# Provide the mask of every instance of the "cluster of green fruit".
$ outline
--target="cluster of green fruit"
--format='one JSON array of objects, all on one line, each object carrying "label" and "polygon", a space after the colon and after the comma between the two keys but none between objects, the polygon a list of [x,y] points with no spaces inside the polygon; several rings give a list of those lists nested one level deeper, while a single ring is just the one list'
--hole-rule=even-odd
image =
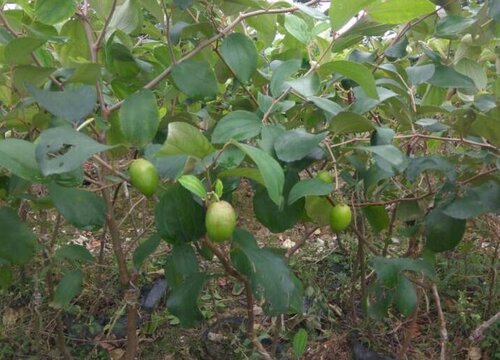
[{"label": "cluster of green fruit", "polygon": [[[231,239],[234,230],[236,226],[236,213],[232,205],[225,201],[217,201],[210,204],[208,207],[205,220],[206,224],[207,234],[210,240],[214,242],[222,242]],[[136,159],[130,164],[129,171],[130,181],[132,185],[147,197],[151,197],[156,191],[159,184],[159,176],[157,171],[153,164],[147,160],[143,159]]]},{"label": "cluster of green fruit", "polygon": [[[234,209],[231,204],[225,201],[217,201],[210,204],[208,207],[205,220],[208,238],[214,242],[222,242],[231,239],[234,230],[236,226],[236,214]],[[129,167],[130,183],[147,197],[151,197],[156,191],[159,184],[159,176],[157,171],[152,163],[144,159],[135,159]],[[352,217],[352,213],[350,207],[343,203],[339,203],[332,207],[329,218],[332,231],[337,233],[345,230],[350,224]],[[318,178],[327,183],[333,183],[333,179],[329,172],[322,171],[317,174]]]}]

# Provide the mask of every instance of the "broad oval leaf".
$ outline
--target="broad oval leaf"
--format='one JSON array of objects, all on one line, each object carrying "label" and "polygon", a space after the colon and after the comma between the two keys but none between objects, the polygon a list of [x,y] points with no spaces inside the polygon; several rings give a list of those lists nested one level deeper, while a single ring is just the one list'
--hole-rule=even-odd
[{"label": "broad oval leaf", "polygon": [[314,195],[317,196],[322,196],[330,194],[334,190],[332,184],[327,183],[320,179],[314,178],[316,179],[308,179],[302,180],[296,183],[290,191],[288,198],[288,204],[290,205],[302,197]]},{"label": "broad oval leaf", "polygon": [[304,158],[309,154],[325,139],[328,134],[327,132],[316,134],[309,133],[302,129],[297,129],[288,131],[276,139],[274,146],[275,151],[278,158],[283,161],[290,162],[300,160]]},{"label": "broad oval leaf", "polygon": [[481,185],[468,189],[462,198],[457,198],[444,208],[443,214],[458,219],[465,219],[477,216],[488,212],[500,214],[500,185],[495,181],[491,180]]},{"label": "broad oval leaf", "polygon": [[249,139],[258,135],[259,135],[262,127],[262,123],[259,117],[254,113],[242,110],[238,110],[228,114],[218,121],[212,135],[212,143],[216,144],[225,143],[232,139],[238,141]]},{"label": "broad oval leaf", "polygon": [[343,26],[363,9],[367,6],[376,1],[377,0],[359,0],[355,1],[349,0],[336,0],[330,2],[329,16],[331,21],[332,30],[336,31],[340,30]]},{"label": "broad oval leaf", "polygon": [[119,112],[120,126],[124,138],[130,143],[137,146],[143,146],[152,141],[158,129],[160,116],[155,97],[153,92],[149,90],[142,90],[137,93],[131,95],[126,98]]},{"label": "broad oval leaf", "polygon": [[[270,198],[263,187],[258,186],[253,199],[253,208],[255,216],[259,222],[268,228],[272,233],[279,233],[291,228],[300,220],[304,210],[304,199],[298,199],[292,205],[288,202],[280,206],[276,205]],[[284,190],[284,196],[287,197],[291,188],[298,182],[299,178],[297,173],[289,171],[286,175]]]},{"label": "broad oval leaf", "polygon": [[271,79],[270,86],[271,93],[276,99],[284,91],[286,87],[284,85],[287,80],[300,69],[301,65],[301,61],[298,59],[291,59],[293,60],[288,60],[280,64],[274,71]]},{"label": "broad oval leaf", "polygon": [[216,96],[218,91],[217,86],[217,81],[214,73],[210,65],[206,61],[187,60],[175,65],[172,69],[172,77],[176,86],[183,92],[194,99],[199,99],[212,98]]},{"label": "broad oval leaf", "polygon": [[64,308],[68,307],[72,299],[80,293],[82,288],[84,275],[83,271],[78,269],[79,270],[68,271],[63,277],[55,289],[54,294],[51,305],[57,308]]},{"label": "broad oval leaf", "polygon": [[85,116],[92,112],[96,104],[97,98],[97,94],[94,86],[82,85],[84,86],[68,86],[62,91],[52,91],[39,89],[33,85],[27,83],[26,88],[33,97],[40,105],[53,114],[64,119],[78,124]]},{"label": "broad oval leaf", "polygon": [[292,14],[290,14],[285,16],[284,26],[288,33],[305,45],[307,45],[312,35],[308,28],[307,23],[301,18]]},{"label": "broad oval leaf", "polygon": [[37,145],[35,151],[35,156],[42,172],[45,176],[53,174],[60,174],[70,172],[81,167],[85,161],[93,155],[100,152],[113,148],[114,147],[101,144],[86,135],[71,128],[63,127],[57,127],[44,130],[37,140]]},{"label": "broad oval leaf", "polygon": [[255,238],[249,233],[241,229],[236,229],[233,236],[233,240],[231,244],[231,260],[237,269],[249,278],[254,295],[259,299],[263,298],[265,302],[263,308],[267,315],[274,316],[285,313],[291,310],[298,312],[302,310],[303,302],[302,294],[303,292],[302,286],[291,270],[287,267],[283,258],[277,255],[270,248],[259,248]]},{"label": "broad oval leaf", "polygon": [[378,1],[370,5],[367,10],[371,18],[381,23],[390,24],[398,24],[407,22],[417,17],[431,13],[435,11],[435,4],[428,0],[412,0],[410,5],[407,0],[378,0]]},{"label": "broad oval leaf", "polygon": [[85,246],[76,244],[66,244],[57,250],[54,255],[54,259],[60,260],[65,259],[76,261],[74,260],[80,261],[85,263],[89,263],[95,260],[90,252]]},{"label": "broad oval leaf", "polygon": [[205,199],[207,196],[207,192],[203,184],[199,178],[193,175],[184,175],[178,178],[178,182],[186,189],[197,196],[202,199]]},{"label": "broad oval leaf", "polygon": [[244,153],[250,157],[257,166],[261,175],[269,196],[276,205],[280,206],[283,202],[283,190],[285,179],[283,171],[278,162],[264,151],[249,145],[233,142],[234,145],[241,149]]},{"label": "broad oval leaf", "polygon": [[50,197],[58,211],[62,214],[64,218],[74,226],[80,229],[94,231],[104,226],[106,206],[104,200],[95,193],[74,188],[68,188],[54,184],[48,185]]},{"label": "broad oval leaf", "polygon": [[225,38],[221,45],[220,50],[222,56],[225,62],[240,81],[244,83],[247,83],[255,72],[257,68],[257,53],[253,41],[245,35],[241,33],[234,33]]},{"label": "broad oval leaf", "polygon": [[35,253],[36,237],[28,227],[21,221],[16,213],[13,209],[6,207],[0,207],[0,262],[2,259],[7,261],[11,264],[20,265],[27,263],[32,258]]},{"label": "broad oval leaf", "polygon": [[375,127],[374,123],[365,117],[359,114],[352,112],[343,111],[339,113],[331,119],[329,130],[336,134],[353,133],[357,133],[369,131],[373,130]]},{"label": "broad oval leaf", "polygon": [[371,227],[375,233],[379,233],[388,227],[390,219],[384,206],[369,206],[362,209],[363,213],[367,219]]},{"label": "broad oval leaf", "polygon": [[425,219],[426,248],[434,252],[442,252],[454,249],[462,239],[465,232],[466,221],[462,219],[455,219],[443,213],[443,209],[439,208],[435,208],[428,213]]},{"label": "broad oval leaf", "polygon": [[189,155],[201,159],[212,153],[215,150],[208,140],[199,129],[187,123],[181,122],[173,122],[168,125],[168,134],[167,139],[162,147],[157,154],[158,156],[179,155]]},{"label": "broad oval leaf", "polygon": [[192,194],[178,183],[176,183],[168,188],[156,206],[155,210],[156,228],[161,237],[170,243],[174,244],[178,244],[195,241],[205,234],[205,211],[204,207],[196,202],[193,198]]},{"label": "broad oval leaf", "polygon": [[432,77],[427,81],[433,85],[442,88],[475,89],[475,85],[474,81],[470,78],[458,72],[452,68],[444,65],[439,65],[435,67],[435,71]]},{"label": "broad oval leaf", "polygon": [[367,67],[360,63],[351,61],[346,61],[340,60],[338,61],[334,61],[328,64],[333,71],[341,74],[347,78],[352,80],[359,84],[363,89],[366,95],[377,100],[379,97],[376,87],[375,81],[372,73]]},{"label": "broad oval leaf", "polygon": [[405,316],[407,317],[414,313],[416,309],[418,300],[416,291],[414,286],[410,280],[404,275],[400,275],[398,281],[395,291],[395,300],[397,309]]},{"label": "broad oval leaf", "polygon": [[74,0],[37,0],[35,8],[35,15],[37,20],[41,22],[46,24],[53,25],[58,23],[70,17],[75,13],[78,3]]},{"label": "broad oval leaf", "polygon": [[189,327],[194,325],[203,319],[203,315],[199,309],[198,305],[198,301],[201,291],[203,288],[207,275],[204,273],[193,273],[184,280],[182,284],[171,292],[168,298],[167,303],[168,310],[174,315],[179,318],[180,323],[182,326]]},{"label": "broad oval leaf", "polygon": [[134,265],[136,269],[140,268],[148,256],[154,253],[157,248],[161,242],[161,238],[156,232],[146,240],[139,244],[139,246],[134,250],[132,259]]},{"label": "broad oval leaf", "polygon": [[6,139],[4,140],[0,140],[0,166],[6,169],[12,173],[26,180],[33,182],[41,181],[42,177],[35,156],[36,144],[24,140],[16,139]]}]

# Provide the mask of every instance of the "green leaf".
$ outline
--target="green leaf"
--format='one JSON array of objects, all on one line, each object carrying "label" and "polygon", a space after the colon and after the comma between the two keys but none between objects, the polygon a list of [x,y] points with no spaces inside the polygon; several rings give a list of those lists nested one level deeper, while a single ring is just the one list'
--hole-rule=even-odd
[{"label": "green leaf", "polygon": [[276,98],[280,96],[284,92],[287,87],[285,83],[288,79],[300,69],[301,65],[301,61],[298,59],[292,59],[294,60],[289,60],[282,63],[274,70],[271,80],[270,85],[271,94]]},{"label": "green leaf", "polygon": [[355,133],[359,133],[373,130],[375,126],[372,121],[361,115],[351,112],[341,112],[332,118],[329,128],[332,132],[336,134]]},{"label": "green leaf", "polygon": [[442,252],[454,249],[460,242],[465,232],[466,221],[462,219],[456,219],[449,216],[444,213],[442,208],[435,208],[429,212],[425,218],[425,222],[426,248],[434,252]]},{"label": "green leaf", "polygon": [[37,20],[41,22],[46,24],[53,25],[67,19],[72,16],[75,12],[77,8],[78,3],[74,0],[37,0],[35,8],[35,15]]},{"label": "green leaf", "polygon": [[333,72],[339,73],[345,77],[354,81],[360,85],[363,89],[365,94],[370,97],[376,99],[379,97],[376,86],[374,78],[372,73],[367,67],[360,63],[351,61],[344,61],[340,60],[329,63]]},{"label": "green leaf", "polygon": [[500,125],[499,127],[500,122],[498,118],[487,116],[478,113],[476,120],[472,124],[472,130],[477,134],[487,139],[496,146],[500,146]]},{"label": "green leaf", "polygon": [[169,312],[178,317],[182,326],[189,327],[194,325],[203,319],[203,316],[198,306],[198,300],[206,278],[206,273],[193,273],[185,279],[185,281],[178,287],[173,290],[169,296],[167,301],[167,305]]},{"label": "green leaf", "polygon": [[325,197],[313,196],[306,197],[305,208],[307,216],[315,223],[322,226],[329,225],[330,221],[330,213],[332,206],[328,200]]},{"label": "green leaf", "polygon": [[259,117],[254,113],[242,110],[237,110],[228,114],[218,121],[212,135],[212,142],[215,144],[225,143],[232,139],[238,141],[249,139],[259,135],[262,127],[262,123]]},{"label": "green leaf", "polygon": [[74,270],[66,273],[57,286],[55,290],[52,305],[57,308],[67,308],[69,305],[72,299],[80,293],[82,289],[84,274],[81,270]]},{"label": "green leaf", "polygon": [[207,198],[207,192],[203,184],[200,179],[193,175],[184,175],[179,178],[178,177],[178,182],[186,189],[203,200]]},{"label": "green leaf", "polygon": [[138,269],[142,266],[147,257],[154,253],[161,242],[161,238],[156,232],[146,240],[139,244],[139,246],[134,250],[133,255],[133,263],[135,268]]},{"label": "green leaf", "polygon": [[381,23],[390,24],[398,24],[410,21],[417,17],[431,13],[435,11],[435,4],[428,0],[412,0],[410,7],[407,0],[378,0],[378,1],[370,5],[367,10],[371,18]]},{"label": "green leaf", "polygon": [[166,259],[165,272],[167,281],[170,287],[174,290],[183,284],[186,279],[191,275],[199,272],[198,262],[194,250],[190,244],[178,244],[173,246],[172,252],[168,255]]},{"label": "green leaf", "polygon": [[16,213],[13,209],[6,207],[0,207],[0,261],[3,259],[8,261],[11,264],[20,265],[25,264],[35,255],[36,237],[28,227],[21,221]]},{"label": "green leaf", "polygon": [[33,84],[37,86],[41,85],[47,81],[49,77],[55,70],[54,68],[44,68],[36,66],[30,65],[22,65],[15,68],[13,77],[14,85],[18,90],[22,92],[27,92],[26,84]]},{"label": "green leaf", "polygon": [[295,38],[306,46],[311,38],[311,32],[310,32],[307,24],[304,20],[297,16],[292,14],[290,14],[285,16],[284,26],[287,32]]},{"label": "green leaf", "polygon": [[288,198],[288,204],[290,205],[302,197],[314,195],[318,196],[322,196],[330,194],[334,190],[332,184],[326,183],[323,180],[315,178],[316,179],[308,179],[302,180],[296,183],[290,191]]},{"label": "green leaf", "polygon": [[62,214],[64,218],[74,226],[80,229],[94,231],[100,228],[104,225],[105,219],[106,206],[104,200],[95,193],[79,189],[63,187],[55,184],[50,184],[48,187],[50,197],[58,211]]},{"label": "green leaf", "polygon": [[341,29],[344,25],[362,10],[367,6],[376,1],[377,0],[360,0],[356,1],[348,0],[338,0],[334,1],[331,1],[330,5],[329,14],[331,22],[332,30],[337,31]]},{"label": "green leaf", "polygon": [[434,74],[435,70],[435,64],[427,64],[425,65],[418,65],[405,68],[406,72],[410,81],[414,85],[418,85],[423,83],[431,79]]},{"label": "green leaf", "polygon": [[192,5],[197,1],[195,0],[174,0],[174,4],[181,9],[184,10],[186,9]]},{"label": "green leaf", "polygon": [[295,91],[305,97],[309,97],[317,95],[320,90],[321,85],[319,75],[315,72],[310,74],[303,77],[285,82],[285,85],[289,86]]},{"label": "green leaf", "polygon": [[354,113],[363,114],[371,110],[388,99],[398,95],[392,91],[382,87],[377,87],[378,99],[373,98],[368,96],[361,87],[357,87],[353,89],[354,97],[356,101],[351,109]]},{"label": "green leaf", "polygon": [[491,180],[479,186],[468,189],[462,198],[457,198],[444,208],[443,214],[458,219],[466,219],[478,216],[484,213],[493,213],[500,214],[500,185],[496,182]]},{"label": "green leaf", "polygon": [[276,35],[277,27],[277,14],[266,14],[247,18],[246,21],[250,27],[254,28],[257,31],[255,35],[257,36],[258,40],[262,41],[263,45],[268,47],[271,46],[274,39]]},{"label": "green leaf", "polygon": [[455,66],[456,71],[472,79],[477,89],[485,89],[487,86],[488,80],[485,69],[481,66],[478,62],[468,58],[462,58]]},{"label": "green leaf", "polygon": [[156,206],[155,213],[157,231],[163,239],[173,244],[178,244],[195,241],[205,234],[205,211],[204,207],[196,202],[193,198],[190,192],[183,187],[178,182],[168,188]]},{"label": "green leaf", "polygon": [[33,61],[31,53],[34,51],[46,42],[46,40],[38,38],[30,37],[20,37],[12,39],[6,46],[4,50],[5,58],[6,63],[10,65],[27,65],[32,63]]},{"label": "green leaf", "polygon": [[407,271],[421,272],[431,280],[435,279],[436,274],[431,264],[421,259],[401,258],[387,258],[378,256],[373,259],[373,267],[377,274],[386,286],[390,288],[396,287],[402,272]]},{"label": "green leaf", "polygon": [[190,124],[182,122],[173,122],[168,125],[168,134],[167,139],[158,154],[159,156],[178,155],[189,155],[201,159],[212,153],[215,150],[206,137],[202,134],[200,130]]},{"label": "green leaf", "polygon": [[475,89],[475,85],[473,80],[467,76],[463,75],[452,68],[444,65],[436,65],[434,75],[427,81],[431,84],[437,87],[445,88],[470,89]]},{"label": "green leaf", "polygon": [[93,111],[97,100],[97,94],[94,86],[66,86],[63,91],[52,91],[39,89],[33,85],[27,83],[26,88],[36,101],[44,108],[56,116],[77,123],[81,121],[84,117]]},{"label": "green leaf", "polygon": [[217,175],[222,178],[227,177],[242,177],[247,178],[254,181],[263,186],[265,186],[264,180],[259,170],[255,168],[236,168],[232,169],[224,170]]},{"label": "green leaf", "polygon": [[366,217],[372,229],[375,233],[379,233],[388,227],[390,219],[384,206],[370,206],[362,208],[363,213]]},{"label": "green leaf", "polygon": [[225,38],[220,47],[220,51],[225,63],[226,63],[241,82],[247,83],[255,72],[257,68],[257,53],[253,41],[242,33],[233,33],[226,38]]},{"label": "green leaf", "polygon": [[410,182],[415,182],[420,174],[424,171],[430,170],[434,170],[439,171],[445,174],[450,182],[455,182],[457,174],[452,164],[451,164],[444,158],[437,156],[431,156],[429,157],[425,157],[411,158],[407,170],[407,177]]},{"label": "green leaf", "polygon": [[490,0],[488,3],[488,15],[496,21],[499,22],[500,20],[500,1],[496,0]]},{"label": "green leaf", "polygon": [[402,201],[398,203],[397,208],[396,216],[398,220],[406,222],[409,221],[417,221],[423,217],[424,213],[419,204],[418,201]]},{"label": "green leaf", "polygon": [[45,176],[70,172],[81,167],[86,160],[95,154],[112,148],[112,146],[102,145],[86,135],[71,128],[61,127],[57,127],[48,129],[42,132],[37,140],[37,145],[35,151],[35,156],[42,172]]},{"label": "green leaf", "polygon": [[125,32],[123,33],[129,34],[139,30],[142,24],[143,19],[142,12],[142,8],[140,0],[124,0],[117,5],[112,17],[109,22],[108,29],[108,33],[113,33],[115,29]]},{"label": "green leaf", "polygon": [[372,146],[354,147],[356,149],[372,153],[378,156],[377,160],[377,164],[383,169],[388,172],[395,170],[401,172],[405,170],[408,164],[407,157],[396,147],[392,145],[378,145],[376,146]]},{"label": "green leaf", "polygon": [[339,104],[338,104],[328,99],[314,96],[311,96],[306,100],[310,101],[319,108],[325,111],[330,114],[330,115],[335,116],[344,110],[343,109]]},{"label": "green leaf", "polygon": [[73,260],[77,260],[86,263],[90,263],[94,261],[92,254],[83,245],[71,244],[66,244],[57,250],[54,255],[54,259],[59,261],[63,259]]},{"label": "green leaf", "polygon": [[418,300],[416,291],[414,286],[410,280],[405,276],[400,275],[396,288],[395,299],[397,309],[405,316],[407,317],[414,313],[416,309]]},{"label": "green leaf", "polygon": [[[253,199],[253,207],[255,215],[258,221],[269,229],[272,233],[280,233],[293,227],[300,219],[303,213],[305,203],[303,199],[296,201],[291,205],[287,202],[282,206],[276,205],[270,198],[262,186],[258,186]],[[284,187],[284,196],[286,200],[290,190],[299,180],[299,176],[296,172],[288,171],[286,175]]]},{"label": "green leaf", "polygon": [[467,17],[467,18],[455,15],[449,15],[442,18],[438,18],[435,29],[435,36],[437,37],[449,39],[458,39],[461,35],[462,32],[468,28],[477,21],[474,17]]},{"label": "green leaf", "polygon": [[295,129],[286,132],[277,138],[274,144],[274,148],[279,159],[283,161],[290,162],[300,160],[304,158],[309,154],[325,139],[328,134],[327,132],[316,134],[311,134],[302,129]]},{"label": "green leaf", "polygon": [[39,182],[43,178],[35,158],[35,152],[36,144],[23,140],[9,138],[11,139],[0,140],[0,166],[6,169],[12,173],[26,180],[33,182]]},{"label": "green leaf", "polygon": [[140,147],[150,143],[153,139],[158,129],[160,117],[155,97],[152,91],[148,90],[142,90],[137,93],[131,95],[127,97],[119,111],[120,126],[123,135],[126,140],[132,144]]},{"label": "green leaf", "polygon": [[293,338],[293,345],[292,345],[294,353],[297,358],[301,358],[305,352],[307,344],[308,336],[307,330],[303,329],[305,328],[300,328],[295,334]]},{"label": "green leaf", "polygon": [[199,99],[212,98],[216,96],[218,91],[216,78],[211,66],[205,61],[186,60],[174,66],[172,70],[172,77],[175,84],[182,92],[195,99]]},{"label": "green leaf", "polygon": [[290,310],[300,311],[302,307],[302,286],[293,273],[286,265],[284,259],[276,254],[269,248],[259,248],[255,239],[250,233],[240,229],[236,229],[233,236],[233,240],[231,250],[231,259],[236,268],[250,279],[253,293],[258,299],[262,298],[265,300],[263,309],[268,315],[273,316],[286,313]]},{"label": "green leaf", "polygon": [[283,202],[283,197],[282,193],[285,180],[283,170],[277,161],[265,152],[257,148],[244,144],[233,142],[233,144],[242,150],[246,155],[250,157],[257,166],[261,175],[269,196],[276,205],[280,206]]}]

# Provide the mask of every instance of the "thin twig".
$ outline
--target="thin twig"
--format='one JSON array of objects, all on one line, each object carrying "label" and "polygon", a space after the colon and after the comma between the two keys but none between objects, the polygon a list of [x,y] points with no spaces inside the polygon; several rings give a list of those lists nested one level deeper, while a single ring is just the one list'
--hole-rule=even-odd
[{"label": "thin twig", "polygon": [[470,341],[476,342],[481,339],[482,339],[486,330],[498,321],[500,320],[500,312],[498,312],[492,317],[484,322],[474,330],[471,334],[469,338]]},{"label": "thin twig", "polygon": [[97,39],[92,45],[93,50],[96,54],[97,53],[102,45],[103,39],[104,41],[106,31],[115,11],[117,3],[117,0],[113,0],[110,11],[106,19],[102,30]]},{"label": "thin twig", "polygon": [[441,305],[440,298],[437,287],[434,282],[432,285],[432,291],[434,299],[436,304],[436,308],[440,324],[441,347],[440,360],[447,360],[447,352],[448,334],[446,325],[446,321],[443,313]]}]

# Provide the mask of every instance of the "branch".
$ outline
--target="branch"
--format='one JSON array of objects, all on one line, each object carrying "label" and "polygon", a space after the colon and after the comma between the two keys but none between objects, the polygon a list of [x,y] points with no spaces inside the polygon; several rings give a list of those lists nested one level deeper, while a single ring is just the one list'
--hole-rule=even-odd
[{"label": "branch", "polygon": [[446,321],[442,309],[439,295],[436,284],[432,284],[432,291],[435,302],[439,320],[440,324],[441,345],[441,349],[440,360],[446,360],[446,351],[448,339],[448,334],[446,326]]},{"label": "branch", "polygon": [[[287,8],[268,9],[258,10],[240,14],[237,18],[218,33],[210,38],[200,42],[196,47],[176,61],[180,63],[193,57],[201,51],[216,41],[224,37],[240,23],[246,19],[251,17],[268,14],[275,14],[292,13],[300,9],[295,6]],[[173,64],[167,68],[155,78],[145,85],[143,89],[152,89],[168,76],[172,72]],[[123,104],[123,99],[107,109],[111,112],[120,108]],[[310,6],[319,2],[321,0],[311,0],[303,5]]]},{"label": "branch", "polygon": [[475,342],[483,338],[484,334],[485,331],[494,324],[498,321],[500,320],[500,312],[498,312],[492,317],[484,322],[474,330],[471,334],[469,338],[469,340]]},{"label": "branch", "polygon": [[97,53],[101,46],[104,39],[107,28],[110,22],[116,8],[117,2],[117,0],[113,0],[110,11],[107,18],[106,17],[105,23],[102,30],[97,39],[92,45],[93,50],[96,54]]}]

